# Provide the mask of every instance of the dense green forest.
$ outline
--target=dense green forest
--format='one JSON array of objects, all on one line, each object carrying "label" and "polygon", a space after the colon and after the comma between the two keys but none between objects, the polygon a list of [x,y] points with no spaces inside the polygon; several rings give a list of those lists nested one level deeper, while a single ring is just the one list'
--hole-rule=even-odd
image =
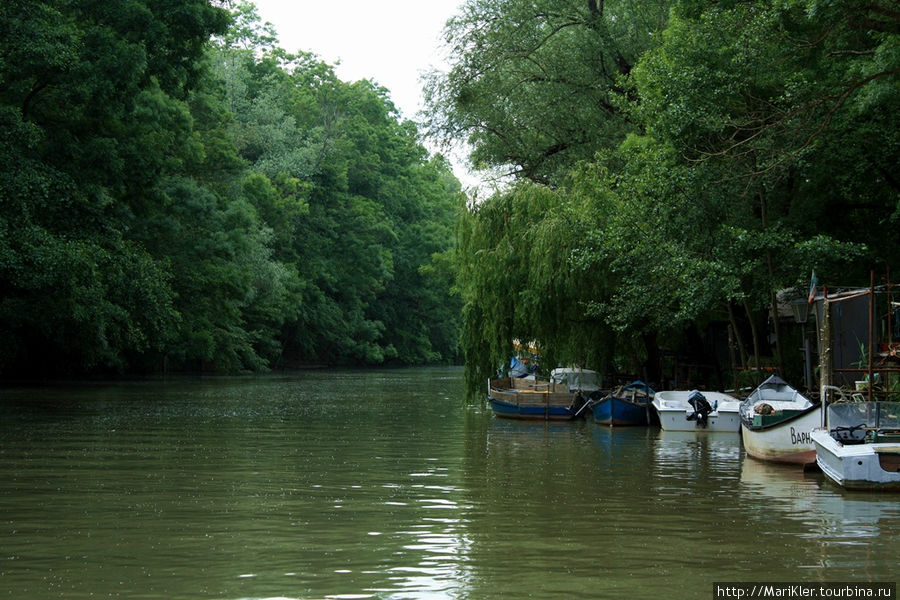
[{"label": "dense green forest", "polygon": [[460,301],[450,294],[455,215],[463,202],[459,184],[445,159],[426,153],[415,124],[401,119],[386,90],[371,81],[343,82],[315,55],[283,51],[269,26],[261,23],[252,4],[193,0],[5,0],[0,7],[0,340],[0,375],[7,377],[176,370],[236,372],[306,364],[419,364],[457,360]]},{"label": "dense green forest", "polygon": [[660,383],[665,356],[707,366],[721,385],[729,351],[738,366],[771,365],[790,371],[784,346],[801,345],[772,318],[777,291],[792,288],[805,295],[813,272],[830,285],[868,285],[870,272],[897,274],[900,221],[900,12],[891,0],[469,0],[445,28],[453,65],[427,82],[428,130],[443,140],[467,139],[475,165],[507,173],[511,182],[489,197],[470,203],[459,221],[458,287],[463,303],[462,341],[470,390],[478,390],[511,354],[513,339],[536,341],[547,365],[578,363],[606,372],[640,374]]},{"label": "dense green forest", "polygon": [[[7,0],[0,7],[0,354],[0,375],[188,370],[242,371],[308,364],[421,364],[465,358],[470,389],[479,391],[520,339],[537,342],[547,365],[578,362],[609,373],[635,373],[660,381],[664,356],[713,367],[721,380],[723,353],[742,366],[770,364],[789,370],[784,347],[800,343],[771,318],[779,290],[808,287],[811,272],[832,285],[867,285],[870,272],[896,273],[900,225],[900,12],[890,0],[467,0],[445,28],[451,65],[425,81],[427,113],[421,126],[400,118],[387,91],[372,81],[345,82],[313,54],[286,52],[251,4],[200,0]],[[419,130],[450,144],[466,141],[475,167],[507,175],[496,191],[466,199],[446,160],[423,149]]]}]

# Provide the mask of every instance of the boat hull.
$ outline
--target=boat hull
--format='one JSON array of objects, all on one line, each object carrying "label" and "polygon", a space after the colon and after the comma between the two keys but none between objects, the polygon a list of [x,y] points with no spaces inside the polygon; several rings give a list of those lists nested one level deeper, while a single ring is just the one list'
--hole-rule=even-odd
[{"label": "boat hull", "polygon": [[614,426],[639,426],[648,424],[648,414],[651,409],[648,403],[644,405],[613,397],[607,397],[593,404],[592,411],[594,421],[599,424]]},{"label": "boat hull", "polygon": [[672,431],[698,431],[721,432],[738,433],[740,428],[740,420],[737,413],[715,413],[709,415],[706,427],[698,425],[696,421],[687,421],[687,411],[678,411],[667,410],[663,411],[658,411],[661,429]]},{"label": "boat hull", "polygon": [[845,445],[837,441],[824,429],[817,429],[812,432],[812,437],[816,450],[816,462],[827,478],[846,489],[853,490],[877,490],[900,491],[900,443],[870,443]]},{"label": "boat hull", "polygon": [[709,414],[705,427],[695,420],[688,420],[688,416],[693,413],[693,408],[688,404],[689,391],[665,391],[656,393],[652,405],[658,417],[662,429],[672,431],[701,431],[739,433],[740,429],[739,401],[730,395],[718,392],[703,392],[703,397],[718,408]]},{"label": "boat hull", "polygon": [[775,462],[798,464],[810,464],[815,462],[815,447],[810,436],[811,432],[821,425],[823,416],[821,406],[812,402],[805,396],[777,375],[772,375],[749,394],[740,406],[742,442],[747,453],[757,459]]},{"label": "boat hull", "polygon": [[524,404],[493,398],[488,399],[492,410],[497,417],[510,419],[533,420],[555,420],[564,421],[576,418],[575,411],[567,405],[565,406],[546,404]]},{"label": "boat hull", "polygon": [[812,406],[804,410],[789,415],[778,421],[760,425],[756,425],[744,416],[741,421],[741,429],[742,441],[747,454],[757,459],[775,462],[798,464],[811,464],[816,462],[816,449],[811,437],[811,432],[821,424],[821,406]]},{"label": "boat hull", "polygon": [[552,382],[538,382],[531,380],[506,378],[491,381],[489,387],[489,400],[492,411],[496,416],[511,419],[540,420],[570,420],[586,412],[584,395],[577,391],[569,391],[566,385]]}]

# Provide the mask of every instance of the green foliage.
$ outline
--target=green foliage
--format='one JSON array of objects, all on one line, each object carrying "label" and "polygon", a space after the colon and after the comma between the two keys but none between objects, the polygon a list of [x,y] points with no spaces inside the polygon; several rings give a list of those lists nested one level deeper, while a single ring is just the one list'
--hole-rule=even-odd
[{"label": "green foliage", "polygon": [[348,84],[337,79],[332,69],[310,54],[293,55],[277,49],[260,55],[224,44],[215,52],[214,63],[226,87],[226,100],[234,109],[235,121],[230,127],[239,152],[255,173],[244,180],[244,190],[273,234],[273,256],[290,265],[297,282],[290,288],[297,314],[286,320],[282,341],[287,359],[311,362],[378,363],[397,361],[406,364],[452,360],[457,356],[458,301],[450,296],[448,276],[432,257],[447,252],[453,244],[452,224],[460,188],[442,159],[428,160],[413,124],[399,122],[386,90],[367,80]]},{"label": "green foliage", "polygon": [[[766,236],[780,236],[764,251],[772,253],[810,239],[832,238],[831,244],[845,252],[844,261],[861,256],[860,271],[890,263],[898,248],[889,221],[897,203],[898,181],[888,173],[898,161],[898,105],[900,77],[896,15],[878,3],[851,2],[837,5],[809,0],[796,0],[772,3],[754,2],[716,5],[672,19],[662,45],[645,53],[634,72],[642,103],[634,109],[652,134],[671,143],[692,165],[705,164],[717,189],[743,198],[745,221],[736,227],[750,231],[763,227]],[[775,258],[771,275],[758,285],[766,289],[789,282],[789,270],[809,270],[783,253]],[[808,265],[833,262],[836,252],[824,252],[804,257]],[[868,247],[870,254],[845,253],[849,243]]]},{"label": "green foliage", "polygon": [[585,272],[605,272],[605,277],[615,282],[614,294],[597,297],[589,305],[588,312],[601,318],[617,330],[633,335],[650,331],[666,334],[677,332],[700,317],[720,295],[735,294],[734,274],[714,255],[720,231],[706,217],[720,211],[715,198],[705,198],[700,191],[703,183],[697,170],[683,167],[671,149],[652,140],[631,138],[614,156],[623,163],[617,166],[611,157],[604,168],[583,169],[577,174],[581,188],[605,189],[605,193],[593,194],[595,203],[601,204],[606,219],[587,236],[577,259]]},{"label": "green foliage", "polygon": [[595,297],[604,293],[607,280],[601,274],[589,272],[576,257],[585,236],[596,223],[589,207],[570,204],[568,195],[537,184],[521,182],[509,190],[463,212],[460,221],[458,266],[460,291],[464,301],[462,344],[466,356],[467,380],[471,392],[482,389],[485,380],[509,360],[514,339],[533,341],[541,350],[546,364],[554,365],[558,362],[602,365],[615,345],[615,339],[610,329],[586,311]]},{"label": "green foliage", "polygon": [[472,161],[478,167],[503,167],[523,178],[557,185],[575,162],[591,158],[598,149],[618,145],[626,134],[638,128],[619,107],[629,98],[628,81],[633,64],[663,27],[668,11],[667,2],[552,0],[525,2],[518,0],[472,0],[464,5],[460,14],[448,22],[445,35],[452,62],[448,74],[433,73],[426,88],[432,134],[445,139],[467,139],[473,148]]},{"label": "green foliage", "polygon": [[[673,2],[671,6],[602,2],[537,3],[514,0],[471,0],[446,31],[455,58],[449,74],[435,74],[430,81],[432,128],[445,135],[468,135],[476,164],[514,165],[518,174],[553,188],[517,186],[467,210],[461,224],[459,286],[465,301],[463,336],[471,390],[477,391],[519,338],[542,342],[552,365],[590,355],[594,367],[634,365],[634,357],[649,359],[658,340],[695,340],[688,346],[669,349],[690,353],[703,341],[705,324],[720,321],[744,330],[743,343],[768,354],[768,337],[756,324],[765,324],[777,290],[803,285],[811,269],[830,281],[866,282],[869,269],[893,265],[897,256],[898,156],[898,36],[900,24],[889,3],[788,0],[776,2]],[[566,350],[575,339],[581,353]]]},{"label": "green foliage", "polygon": [[57,3],[11,0],[0,9],[0,236],[0,284],[3,300],[0,323],[6,343],[0,369],[14,368],[19,372],[78,372],[100,368],[126,369],[130,356],[163,351],[178,320],[171,276],[162,257],[151,254],[131,235],[135,212],[141,209],[142,190],[154,187],[164,171],[181,168],[201,151],[190,129],[191,116],[183,101],[196,78],[206,36],[226,25],[228,15],[200,0],[178,4],[129,2],[120,4],[111,15],[101,3],[77,2],[60,7]]},{"label": "green foliage", "polygon": [[442,159],[429,159],[411,123],[400,123],[385,90],[370,82],[345,83],[312,54],[291,55],[278,48],[270,25],[260,23],[252,4],[240,4],[230,13],[203,0],[151,0],[59,2],[10,0],[0,10],[0,330],[6,342],[0,357],[0,372],[7,374],[178,369],[229,371],[259,370],[287,362],[414,363],[451,360],[456,356],[457,302],[450,295],[447,253],[452,253],[452,222],[460,188]]}]

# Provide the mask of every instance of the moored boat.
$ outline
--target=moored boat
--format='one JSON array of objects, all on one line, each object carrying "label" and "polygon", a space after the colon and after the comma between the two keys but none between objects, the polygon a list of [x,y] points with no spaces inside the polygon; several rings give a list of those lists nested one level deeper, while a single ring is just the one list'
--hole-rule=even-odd
[{"label": "moored boat", "polygon": [[597,372],[584,369],[570,369],[556,372],[552,381],[538,381],[533,379],[505,378],[491,380],[489,384],[489,400],[491,408],[496,416],[505,418],[543,420],[570,420],[584,415],[588,399],[588,394],[597,390]]},{"label": "moored boat", "polygon": [[662,429],[673,431],[721,431],[738,433],[740,428],[739,406],[740,401],[732,396],[720,392],[691,390],[693,391],[661,391],[655,393],[652,404],[658,416]]},{"label": "moored boat", "polygon": [[760,384],[740,405],[741,432],[744,448],[749,455],[757,459],[798,464],[810,464],[816,461],[816,451],[810,432],[821,424],[821,405],[813,402],[775,374]]},{"label": "moored boat", "polygon": [[900,491],[900,402],[841,402],[829,405],[826,411],[826,426],[813,431],[811,436],[816,448],[816,462],[828,479],[846,489],[857,490],[881,490]]},{"label": "moored boat", "polygon": [[590,406],[594,421],[599,424],[614,426],[636,426],[649,424],[652,410],[651,403],[655,392],[645,383],[641,381],[635,381],[629,384],[620,387],[612,393],[591,401]]}]

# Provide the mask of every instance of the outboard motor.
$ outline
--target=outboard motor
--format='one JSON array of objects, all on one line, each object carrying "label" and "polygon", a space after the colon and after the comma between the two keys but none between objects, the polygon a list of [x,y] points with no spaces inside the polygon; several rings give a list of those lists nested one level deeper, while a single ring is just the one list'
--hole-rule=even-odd
[{"label": "outboard motor", "polygon": [[696,420],[698,426],[703,427],[707,426],[709,413],[713,412],[713,408],[702,394],[698,390],[694,390],[689,394],[688,403],[693,407],[694,412],[686,417],[688,421],[692,421]]}]

